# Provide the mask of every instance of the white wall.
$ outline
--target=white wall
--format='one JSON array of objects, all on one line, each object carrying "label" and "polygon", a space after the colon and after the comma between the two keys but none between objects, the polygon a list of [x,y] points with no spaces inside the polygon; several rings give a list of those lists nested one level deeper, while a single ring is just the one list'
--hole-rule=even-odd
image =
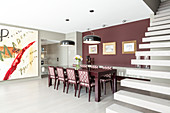
[{"label": "white wall", "polygon": [[75,55],[81,55],[82,57],[82,33],[78,32],[74,32],[66,34],[66,39],[71,40],[75,42],[75,46],[71,46],[67,47],[68,49],[68,65],[71,65],[75,63],[73,59]]},{"label": "white wall", "polygon": [[[62,46],[61,47],[59,43],[57,44],[51,44],[46,46],[47,51],[48,63],[50,65],[59,66],[63,65],[67,65],[67,48]],[[57,62],[57,57],[59,59]]]}]

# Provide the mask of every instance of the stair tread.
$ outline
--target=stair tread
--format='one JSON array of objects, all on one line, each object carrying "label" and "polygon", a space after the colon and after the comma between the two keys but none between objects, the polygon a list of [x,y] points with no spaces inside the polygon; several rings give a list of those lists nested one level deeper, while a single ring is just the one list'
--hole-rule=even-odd
[{"label": "stair tread", "polygon": [[170,72],[169,71],[165,71],[152,69],[147,69],[138,68],[134,69],[126,69],[126,74],[129,75],[135,75],[147,77],[158,78],[166,79],[170,79]]},{"label": "stair tread", "polygon": [[162,35],[170,34],[170,29],[166,29],[168,30],[163,30],[155,31],[145,32],[145,36],[149,36]]},{"label": "stair tread", "polygon": [[170,6],[165,6],[167,7],[162,7],[158,9],[161,10],[170,9]]},{"label": "stair tread", "polygon": [[157,43],[159,42],[155,43],[143,44],[139,44],[139,48],[142,49],[155,48],[165,48],[170,47],[170,42],[161,42]]},{"label": "stair tread", "polygon": [[160,66],[170,66],[170,60],[146,60],[140,59],[142,60],[132,59],[131,62],[131,64],[136,65],[147,65]]},{"label": "stair tread", "polygon": [[165,35],[163,36],[155,36],[142,38],[142,42],[148,42],[157,41],[161,41],[170,40],[170,35]]},{"label": "stair tread", "polygon": [[170,20],[170,16],[165,16],[167,17],[156,18],[152,20],[153,24],[155,22],[159,22],[167,20]]},{"label": "stair tread", "polygon": [[144,113],[136,110],[134,110],[133,109],[123,106],[122,106],[118,104],[114,104],[106,108],[106,113]]},{"label": "stair tread", "polygon": [[161,83],[148,81],[144,81],[131,79],[123,79],[125,80],[121,80],[121,86],[122,86],[138,89],[143,90],[150,91],[163,94],[170,95],[170,84]]},{"label": "stair tread", "polygon": [[165,29],[170,29],[170,24],[165,24],[167,25],[155,26],[148,27],[148,31],[160,30]]},{"label": "stair tread", "polygon": [[[154,15],[154,18],[160,18],[165,16],[169,16],[170,14],[169,12],[165,12],[167,13],[161,13]],[[169,6],[168,5],[168,7],[169,7]]]},{"label": "stair tread", "polygon": [[169,50],[165,51],[167,50],[163,51],[137,51],[135,52],[135,56],[170,56],[170,51]]},{"label": "stair tread", "polygon": [[155,26],[162,25],[170,23],[170,20],[163,20],[165,21],[161,21],[150,23],[150,26]]},{"label": "stair tread", "polygon": [[163,99],[150,96],[139,94],[126,91],[122,90],[119,91],[114,94],[114,99],[124,102],[135,105],[141,107],[148,109],[149,109],[160,112],[168,113],[170,110],[170,101],[168,100]]}]

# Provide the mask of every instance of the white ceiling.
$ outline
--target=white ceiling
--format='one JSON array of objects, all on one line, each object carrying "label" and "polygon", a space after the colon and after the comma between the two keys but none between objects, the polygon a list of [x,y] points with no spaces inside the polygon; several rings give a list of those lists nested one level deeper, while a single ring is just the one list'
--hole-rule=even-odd
[{"label": "white ceiling", "polygon": [[[45,30],[49,31],[53,31],[57,32],[66,33],[77,31],[84,32],[82,31],[87,31],[87,28],[94,29],[100,28],[105,24],[106,26],[110,26],[120,24],[122,23],[122,20],[127,20],[127,22],[129,22],[147,18],[149,18],[150,14],[152,13],[150,9],[144,4],[143,0],[0,0],[0,5],[1,3],[0,10],[1,11],[0,18],[0,23],[10,24],[15,25],[32,28]],[[67,17],[71,20],[68,22],[64,21]],[[91,13],[88,11],[92,9],[96,12]]]}]

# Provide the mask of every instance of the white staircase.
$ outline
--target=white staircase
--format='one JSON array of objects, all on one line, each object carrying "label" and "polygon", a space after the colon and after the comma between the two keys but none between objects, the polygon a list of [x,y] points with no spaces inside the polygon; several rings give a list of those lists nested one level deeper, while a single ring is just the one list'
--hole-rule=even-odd
[{"label": "white staircase", "polygon": [[[121,80],[121,86],[128,88],[134,89],[140,91],[134,91],[138,93],[133,93],[133,90],[129,90],[132,92],[121,90],[119,91],[114,94],[114,99],[118,101],[118,102],[122,102],[130,105],[133,107],[126,107],[118,104],[114,104],[110,106],[106,109],[106,113],[141,113],[142,109],[147,109],[153,111],[153,112],[170,113],[170,102],[169,98],[166,98],[163,96],[170,97],[170,82],[169,83],[164,83],[160,80],[170,80],[170,69],[166,71],[160,68],[160,70],[154,69],[137,68],[135,69],[127,69],[126,72],[127,75],[135,75],[137,78],[142,77],[150,79],[158,79],[161,81],[157,82],[150,80],[152,81],[145,81],[134,79],[125,79]],[[145,33],[146,38],[145,36],[142,40],[143,44],[139,44],[139,49],[152,49],[149,51],[138,51],[135,53],[136,59],[132,59],[131,62],[132,65],[137,65],[138,67],[145,66],[168,67],[169,69],[170,65],[170,0],[167,1],[163,2],[162,2],[152,22],[148,28],[148,32]],[[136,106],[141,109],[138,111],[132,109]],[[147,94],[141,93],[141,91],[145,91],[149,92]],[[160,96],[157,97],[153,96],[153,93],[154,93]],[[149,57],[154,57],[154,59],[149,59]],[[160,57],[157,59],[155,58]]]}]

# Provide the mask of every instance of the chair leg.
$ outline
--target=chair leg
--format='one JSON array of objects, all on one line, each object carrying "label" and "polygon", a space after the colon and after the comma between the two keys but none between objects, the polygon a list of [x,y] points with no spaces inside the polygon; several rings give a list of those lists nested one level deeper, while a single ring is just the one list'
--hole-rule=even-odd
[{"label": "chair leg", "polygon": [[104,89],[104,95],[106,95],[106,82],[104,82],[104,86],[105,84]]},{"label": "chair leg", "polygon": [[48,78],[48,87],[49,87],[53,84],[51,83],[52,81],[50,77],[48,77]]},{"label": "chair leg", "polygon": [[66,93],[68,93],[69,85],[69,81],[67,84],[67,89]]},{"label": "chair leg", "polygon": [[57,85],[57,91],[58,89],[58,85],[59,87],[60,80],[58,80]]},{"label": "chair leg", "polygon": [[86,88],[86,94],[87,92],[87,86]]},{"label": "chair leg", "polygon": [[63,81],[63,92],[65,92],[65,89],[66,83],[67,82]]},{"label": "chair leg", "polygon": [[80,97],[80,94],[81,88],[83,86],[79,85],[79,89],[78,98]]},{"label": "chair leg", "polygon": [[89,97],[88,101],[90,102],[91,91],[91,87],[89,87]]},{"label": "chair leg", "polygon": [[56,87],[56,79],[54,79],[54,90]]},{"label": "chair leg", "polygon": [[77,88],[77,84],[74,84],[75,88],[75,98],[76,96]]},{"label": "chair leg", "polygon": [[101,86],[103,90],[103,82],[101,80]]},{"label": "chair leg", "polygon": [[112,92],[112,81],[110,81],[111,89]]}]

